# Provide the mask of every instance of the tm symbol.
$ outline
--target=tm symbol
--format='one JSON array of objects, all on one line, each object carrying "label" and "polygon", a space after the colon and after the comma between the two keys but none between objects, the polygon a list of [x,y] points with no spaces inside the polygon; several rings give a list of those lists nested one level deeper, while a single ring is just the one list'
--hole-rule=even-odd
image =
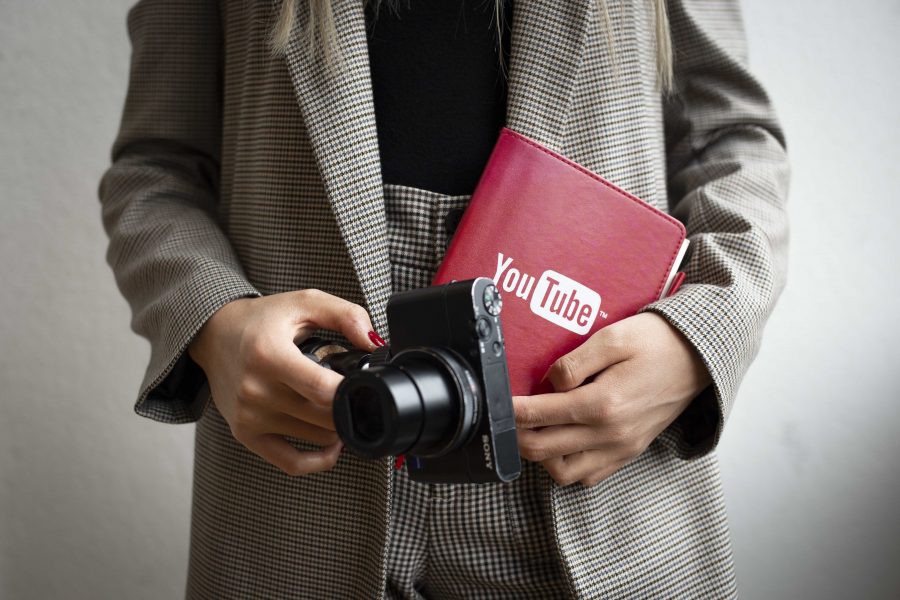
[{"label": "tm symbol", "polygon": [[608,317],[608,313],[605,311],[600,310],[598,314],[602,319],[607,319]]}]

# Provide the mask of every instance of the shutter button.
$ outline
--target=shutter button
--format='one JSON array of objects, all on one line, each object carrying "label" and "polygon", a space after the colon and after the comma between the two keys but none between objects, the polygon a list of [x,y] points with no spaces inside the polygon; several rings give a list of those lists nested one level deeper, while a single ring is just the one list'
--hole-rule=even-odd
[{"label": "shutter button", "polygon": [[489,321],[483,317],[479,317],[476,322],[476,331],[479,338],[483,340],[490,338],[492,329]]},{"label": "shutter button", "polygon": [[452,237],[460,222],[465,211],[465,208],[455,208],[449,210],[445,218],[445,230],[448,236]]}]

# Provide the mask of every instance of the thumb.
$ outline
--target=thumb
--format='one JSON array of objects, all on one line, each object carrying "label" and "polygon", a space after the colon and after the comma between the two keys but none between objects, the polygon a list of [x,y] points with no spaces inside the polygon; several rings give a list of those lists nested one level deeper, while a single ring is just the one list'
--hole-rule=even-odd
[{"label": "thumb", "polygon": [[548,369],[543,378],[549,380],[554,390],[558,392],[566,392],[579,386],[589,378],[614,364],[622,361],[630,356],[631,350],[630,329],[626,319],[599,330],[572,351],[558,358]]}]

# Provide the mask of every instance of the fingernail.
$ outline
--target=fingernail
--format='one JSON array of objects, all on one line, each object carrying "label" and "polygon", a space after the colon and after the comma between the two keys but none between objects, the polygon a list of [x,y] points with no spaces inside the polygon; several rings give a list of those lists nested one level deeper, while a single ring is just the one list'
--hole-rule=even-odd
[{"label": "fingernail", "polygon": [[375,331],[369,331],[368,334],[369,339],[378,347],[382,347],[386,345],[386,341],[380,337]]}]

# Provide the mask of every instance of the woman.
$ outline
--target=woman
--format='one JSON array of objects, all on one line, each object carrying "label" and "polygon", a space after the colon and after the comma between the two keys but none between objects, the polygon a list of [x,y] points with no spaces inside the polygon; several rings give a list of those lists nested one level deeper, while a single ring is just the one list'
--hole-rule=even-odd
[{"label": "woman", "polygon": [[[783,138],[764,91],[748,72],[738,7],[727,1],[517,0],[484,8],[453,5],[476,23],[491,11],[508,54],[492,51],[503,87],[486,86],[483,37],[454,42],[420,31],[443,23],[416,4],[397,16],[356,0],[275,1],[143,0],[128,15],[133,51],[130,87],[112,164],[100,187],[104,223],[110,236],[109,261],[134,312],[133,328],[151,341],[152,356],[136,405],[137,413],[165,422],[197,422],[189,597],[632,597],[733,596],[736,588],[714,447],[785,277],[787,168]],[[594,335],[547,372],[557,394],[514,398],[524,474],[511,485],[415,485],[388,460],[367,462],[341,450],[330,419],[330,401],[341,376],[317,367],[298,352],[293,342],[315,333],[373,350],[387,332],[384,306],[391,292],[427,284],[452,231],[451,216],[465,206],[498,128],[504,124],[568,156],[686,223],[692,246],[681,291]],[[453,74],[456,87],[428,99],[427,87]],[[411,112],[414,92],[434,111]],[[378,36],[379,25],[390,23],[403,36]],[[447,136],[421,135],[411,152],[412,137],[432,126]]]}]

